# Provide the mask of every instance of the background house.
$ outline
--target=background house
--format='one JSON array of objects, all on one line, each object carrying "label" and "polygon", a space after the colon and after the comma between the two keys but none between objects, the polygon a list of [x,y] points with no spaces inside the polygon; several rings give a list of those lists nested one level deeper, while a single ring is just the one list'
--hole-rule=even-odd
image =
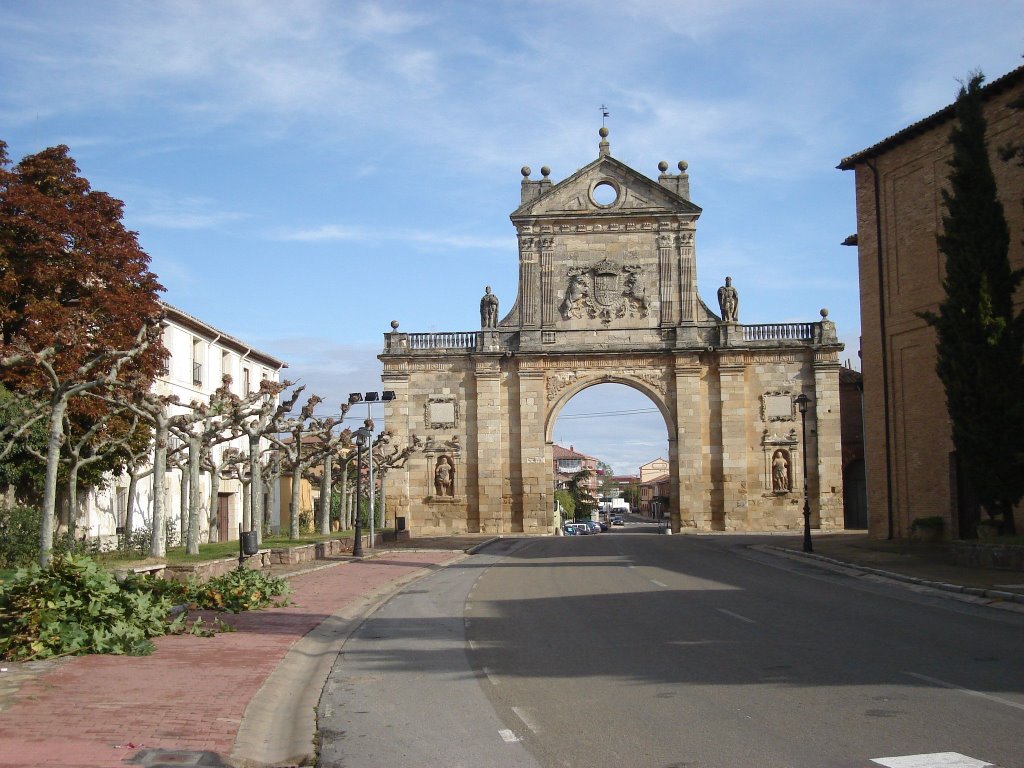
[{"label": "background house", "polygon": [[[978,509],[957,471],[943,387],[936,373],[936,335],[918,313],[936,310],[945,295],[942,285],[944,262],[935,242],[943,217],[941,190],[946,186],[952,152],[948,139],[955,119],[953,104],[841,162],[839,169],[855,171],[857,234],[850,242],[858,245],[861,308],[868,522],[871,536],[908,538],[913,519],[941,515],[953,536],[971,536]],[[1024,268],[1023,226],[1024,168],[999,158],[998,147],[1024,142],[1024,112],[1012,106],[1024,97],[1024,66],[988,84],[983,91],[990,159],[1010,232],[1010,261],[1012,269]]]},{"label": "background house", "polygon": [[568,448],[556,444],[553,445],[552,458],[555,477],[556,488],[563,489],[567,487],[574,475],[583,470],[589,471],[590,475],[582,485],[589,491],[591,495],[596,497],[599,484],[597,469],[598,459],[575,451],[573,445]]},{"label": "background house", "polygon": [[639,468],[640,484],[640,513],[652,517],[659,518],[663,516],[667,507],[665,500],[670,495],[670,478],[668,461],[660,457],[643,465]]}]

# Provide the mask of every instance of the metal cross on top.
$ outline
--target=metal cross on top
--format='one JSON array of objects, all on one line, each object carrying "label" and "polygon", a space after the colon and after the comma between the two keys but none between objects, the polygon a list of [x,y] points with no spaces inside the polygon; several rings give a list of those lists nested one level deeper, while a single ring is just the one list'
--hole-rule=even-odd
[{"label": "metal cross on top", "polygon": [[606,106],[602,104],[600,108],[602,112],[602,127],[605,127],[605,121],[609,116],[609,112]]}]

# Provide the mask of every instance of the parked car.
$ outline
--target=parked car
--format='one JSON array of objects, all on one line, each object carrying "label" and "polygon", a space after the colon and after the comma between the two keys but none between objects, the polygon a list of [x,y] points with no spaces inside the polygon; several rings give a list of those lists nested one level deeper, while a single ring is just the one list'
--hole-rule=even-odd
[{"label": "parked car", "polygon": [[611,525],[616,526],[624,526],[624,518],[620,515],[614,515],[611,519]]},{"label": "parked car", "polygon": [[591,521],[583,521],[582,524],[588,527],[590,533],[596,534],[602,531],[600,524],[594,521],[590,520]]},{"label": "parked car", "polygon": [[578,523],[567,523],[563,525],[563,535],[584,535],[590,533],[586,526]]}]

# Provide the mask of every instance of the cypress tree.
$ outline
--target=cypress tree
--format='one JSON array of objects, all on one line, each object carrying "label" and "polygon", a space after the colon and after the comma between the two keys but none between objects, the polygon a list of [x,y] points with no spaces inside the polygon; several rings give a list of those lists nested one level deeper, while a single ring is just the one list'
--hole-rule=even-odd
[{"label": "cypress tree", "polygon": [[937,246],[945,258],[944,298],[938,312],[921,315],[937,330],[937,373],[944,387],[960,470],[990,517],[1003,520],[1003,533],[1015,534],[1013,510],[1024,492],[1024,313],[1014,314],[1013,296],[1024,275],[1024,270],[1011,270],[1008,256],[1010,236],[989,158],[982,104],[983,75],[977,72],[961,89],[955,106],[957,122],[950,135],[952,150],[948,188],[941,191],[945,210]]}]

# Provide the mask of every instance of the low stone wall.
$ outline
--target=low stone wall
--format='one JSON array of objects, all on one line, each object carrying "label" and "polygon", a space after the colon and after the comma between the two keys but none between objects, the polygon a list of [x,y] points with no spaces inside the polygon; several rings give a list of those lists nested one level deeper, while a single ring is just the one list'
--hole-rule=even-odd
[{"label": "low stone wall", "polygon": [[977,567],[1024,571],[1024,545],[1007,545],[983,542],[963,541],[952,541],[954,560],[959,564]]},{"label": "low stone wall", "polygon": [[[244,567],[260,570],[267,569],[275,565],[294,565],[326,559],[335,556],[351,553],[355,539],[351,535],[334,539],[294,546],[286,546],[260,550],[257,554],[244,559]],[[147,568],[153,575],[182,582],[186,582],[192,579],[201,583],[223,575],[238,567],[238,556],[188,564],[169,564],[165,566],[151,566]],[[381,533],[374,533],[374,543],[383,543],[385,536]],[[363,535],[364,547],[369,545],[369,536]]]}]

